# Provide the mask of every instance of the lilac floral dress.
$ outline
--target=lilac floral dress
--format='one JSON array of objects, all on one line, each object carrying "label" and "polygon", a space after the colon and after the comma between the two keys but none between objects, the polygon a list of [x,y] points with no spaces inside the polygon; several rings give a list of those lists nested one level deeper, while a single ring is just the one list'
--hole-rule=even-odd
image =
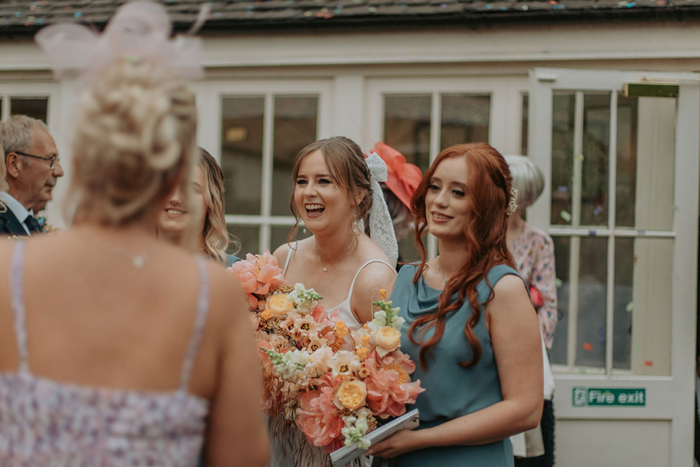
[{"label": "lilac floral dress", "polygon": [[194,332],[183,364],[179,389],[171,392],[153,392],[105,389],[61,383],[33,375],[28,364],[25,312],[22,281],[24,242],[18,241],[12,264],[12,302],[20,360],[19,373],[0,373],[0,466],[17,466],[195,466],[201,449],[209,410],[208,401],[187,393],[188,382],[201,337],[208,309],[208,278],[204,259],[199,260],[200,291]]},{"label": "lilac floral dress", "polygon": [[514,258],[518,271],[528,285],[536,287],[542,296],[543,304],[538,313],[539,320],[544,333],[546,348],[551,349],[558,317],[557,304],[557,295],[555,281],[555,267],[553,241],[549,235],[525,222],[521,234],[512,240],[509,248]]}]

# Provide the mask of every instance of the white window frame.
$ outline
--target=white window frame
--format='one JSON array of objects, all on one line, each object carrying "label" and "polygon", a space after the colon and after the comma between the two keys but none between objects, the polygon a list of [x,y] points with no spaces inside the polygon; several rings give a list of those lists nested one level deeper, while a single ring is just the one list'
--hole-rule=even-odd
[{"label": "white window frame", "polygon": [[[430,134],[430,144],[429,159],[431,164],[440,152],[441,112],[441,94],[460,94],[489,95],[491,104],[489,115],[489,143],[503,154],[519,154],[521,139],[522,94],[528,92],[528,79],[523,76],[490,77],[474,76],[460,76],[458,77],[400,78],[369,78],[367,85],[367,101],[365,107],[368,111],[369,118],[370,138],[372,142],[383,141],[384,131],[384,95],[431,95]],[[437,254],[437,240],[429,234],[427,249],[428,258],[434,258]]]},{"label": "white window frame", "polygon": [[[192,86],[197,98],[200,119],[198,140],[200,144],[208,149],[217,161],[221,162],[222,98],[233,97],[264,96],[263,153],[261,187],[261,203],[259,215],[226,215],[227,225],[250,226],[259,226],[259,250],[262,251],[279,246],[270,244],[271,238],[271,226],[291,226],[296,222],[291,213],[287,216],[275,216],[271,215],[272,203],[273,142],[274,126],[274,97],[318,96],[317,140],[331,136],[333,109],[333,81],[324,79],[286,80],[260,80],[212,81]],[[201,113],[201,109],[210,110],[205,114]]]}]

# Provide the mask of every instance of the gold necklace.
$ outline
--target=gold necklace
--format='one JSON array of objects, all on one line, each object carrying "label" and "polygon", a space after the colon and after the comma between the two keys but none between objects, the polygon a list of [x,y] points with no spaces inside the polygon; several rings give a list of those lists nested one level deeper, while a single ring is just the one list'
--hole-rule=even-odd
[{"label": "gold necklace", "polygon": [[436,259],[436,263],[438,272],[444,281],[444,285],[446,285],[448,281],[448,279],[446,278],[442,268],[441,269],[440,262],[440,257],[439,255]]},{"label": "gold necklace", "polygon": [[315,252],[323,268],[323,272],[327,272],[328,268],[339,261],[342,257],[343,258],[350,249],[351,246],[353,246],[354,242],[350,242],[347,247],[340,256],[339,255],[336,259],[329,263],[324,263],[318,251],[317,243],[315,240],[314,246]]}]

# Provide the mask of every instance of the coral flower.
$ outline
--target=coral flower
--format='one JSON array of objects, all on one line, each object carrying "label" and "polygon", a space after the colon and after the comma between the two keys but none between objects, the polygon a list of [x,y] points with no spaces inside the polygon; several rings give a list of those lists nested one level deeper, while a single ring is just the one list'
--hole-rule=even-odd
[{"label": "coral flower", "polygon": [[232,265],[231,270],[237,278],[248,297],[249,306],[255,311],[258,307],[258,298],[252,294],[261,295],[267,294],[272,286],[284,284],[283,272],[279,267],[277,260],[267,249],[263,255],[257,256],[248,253],[245,260],[239,261]]},{"label": "coral flower", "polygon": [[401,354],[391,360],[388,364],[390,369],[385,369],[376,352],[372,352],[365,361],[366,367],[371,375],[364,380],[367,386],[367,404],[374,413],[381,418],[386,418],[390,416],[402,416],[406,411],[405,404],[414,404],[419,393],[426,390],[420,387],[420,380],[413,382],[405,382],[403,375],[409,374],[403,367],[409,367],[411,373],[416,367],[405,354]]},{"label": "coral flower", "polygon": [[313,445],[328,447],[341,436],[341,430],[345,426],[333,401],[333,393],[342,380],[326,374],[321,380],[319,390],[303,393],[298,397],[299,407],[297,411],[296,424],[304,433]]}]

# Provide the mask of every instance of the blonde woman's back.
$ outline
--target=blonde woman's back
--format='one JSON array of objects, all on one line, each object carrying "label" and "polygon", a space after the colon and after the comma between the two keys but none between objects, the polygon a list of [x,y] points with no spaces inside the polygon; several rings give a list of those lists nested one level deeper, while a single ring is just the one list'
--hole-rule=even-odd
[{"label": "blonde woman's back", "polygon": [[[225,465],[234,460],[257,463],[265,453],[265,438],[255,392],[259,390],[259,374],[241,293],[226,272],[205,259],[199,261],[183,251],[157,241],[140,228],[108,229],[86,225],[57,236],[47,236],[26,242],[5,241],[0,244],[0,297],[7,297],[0,302],[0,387],[5,386],[5,397],[0,396],[0,447],[0,461],[37,466],[50,459],[64,465],[99,465],[117,462],[132,464],[152,462],[162,465],[196,465],[209,415],[209,441],[210,465]],[[143,267],[136,267],[132,257],[144,254]],[[233,426],[235,421],[247,423],[246,432]],[[25,249],[23,257],[16,255],[20,245]]]}]

